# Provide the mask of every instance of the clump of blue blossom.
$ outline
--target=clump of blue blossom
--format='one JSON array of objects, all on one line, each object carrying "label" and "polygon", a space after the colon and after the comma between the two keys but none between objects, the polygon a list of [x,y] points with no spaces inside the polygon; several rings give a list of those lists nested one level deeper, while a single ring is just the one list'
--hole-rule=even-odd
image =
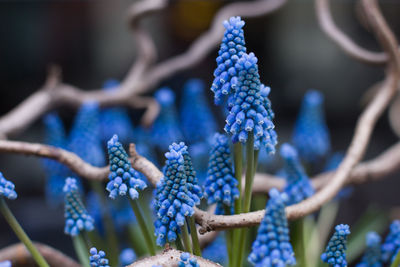
[{"label": "clump of blue blossom", "polygon": [[209,205],[210,204],[217,203],[216,214],[225,214],[224,205],[230,209],[233,208],[235,199],[239,198],[238,182],[234,176],[234,173],[232,165],[230,151],[228,138],[224,134],[215,133],[212,148],[210,152],[210,157],[208,167],[207,176],[204,187],[205,189],[204,193]]},{"label": "clump of blue blossom", "polygon": [[314,190],[308,177],[304,169],[299,160],[297,152],[294,147],[286,143],[281,146],[280,153],[285,163],[284,167],[285,171],[285,176],[287,183],[284,190],[288,197],[287,205],[290,205],[298,203],[314,194]]},{"label": "clump of blue blossom", "polygon": [[107,184],[106,188],[109,193],[109,198],[115,199],[118,195],[123,196],[128,193],[132,200],[139,198],[139,194],[138,190],[142,190],[147,187],[146,183],[140,179],[139,173],[133,169],[129,159],[128,155],[122,146],[118,139],[118,135],[114,135],[107,143],[109,157],[110,167],[109,181]]},{"label": "clump of blue blossom", "polygon": [[90,266],[93,267],[110,267],[109,262],[109,260],[104,256],[106,256],[105,252],[101,250],[99,251],[94,247],[93,246],[90,250],[90,258],[89,256],[90,262]]},{"label": "clump of blue blossom", "polygon": [[375,232],[368,232],[366,236],[366,248],[363,256],[361,262],[356,265],[356,267],[382,267],[381,258],[381,237]]},{"label": "clump of blue blossom", "polygon": [[11,200],[15,200],[17,198],[17,194],[15,190],[15,186],[14,183],[11,182],[4,178],[3,174],[0,171],[0,197],[3,198],[3,197]]},{"label": "clump of blue blossom", "polygon": [[82,202],[80,194],[78,189],[77,180],[70,177],[66,179],[63,191],[65,195],[65,211],[64,215],[65,219],[65,227],[64,232],[69,235],[74,236],[78,235],[82,231],[92,231],[94,228],[94,221],[92,217],[88,213]]},{"label": "clump of blue blossom", "polygon": [[310,90],[305,94],[299,115],[296,122],[293,135],[293,142],[298,151],[301,158],[307,162],[316,162],[325,157],[330,152],[330,138],[328,128],[326,124],[323,107],[323,94],[315,90]]},{"label": "clump of blue blossom", "polygon": [[400,221],[398,220],[394,220],[391,224],[389,233],[386,238],[381,248],[382,256],[382,262],[384,263],[388,263],[392,262],[400,248]]},{"label": "clump of blue blossom", "polygon": [[327,246],[325,252],[321,256],[322,261],[327,263],[333,267],[347,267],[346,255],[347,245],[346,247],[347,241],[347,237],[350,233],[350,229],[348,225],[344,224],[340,224],[335,227],[335,232],[331,238]]},{"label": "clump of blue blossom", "polygon": [[235,66],[238,73],[231,82],[236,89],[233,99],[232,106],[226,120],[225,131],[231,134],[233,143],[239,142],[246,143],[250,134],[254,135],[254,148],[257,150],[264,146],[268,153],[274,153],[277,142],[277,135],[274,129],[274,125],[269,114],[264,104],[264,98],[260,92],[261,83],[258,72],[257,59],[253,53],[248,54],[244,53]]},{"label": "clump of blue blossom", "polygon": [[136,255],[133,249],[130,248],[126,248],[122,250],[119,256],[120,265],[125,266],[132,264],[136,259]]},{"label": "clump of blue blossom", "polygon": [[237,76],[237,72],[235,65],[239,59],[246,51],[243,27],[246,23],[239,17],[231,17],[230,19],[223,22],[225,28],[225,32],[223,37],[218,55],[216,59],[217,67],[214,72],[214,80],[210,89],[214,92],[214,100],[215,104],[219,105],[223,103],[224,97],[234,93],[235,89],[234,85],[231,81]]},{"label": "clump of blue blossom", "polygon": [[178,262],[178,267],[199,267],[201,266],[197,263],[197,259],[194,257],[190,257],[191,255],[189,253],[185,252],[181,254],[179,264]]},{"label": "clump of blue blossom", "polygon": [[257,236],[252,246],[252,250],[248,258],[249,262],[258,267],[269,266],[274,266],[281,267],[295,265],[296,261],[290,241],[289,230],[285,210],[286,194],[280,194],[277,189],[273,188],[269,193],[270,198],[266,206],[266,212],[262,221],[259,227]]}]

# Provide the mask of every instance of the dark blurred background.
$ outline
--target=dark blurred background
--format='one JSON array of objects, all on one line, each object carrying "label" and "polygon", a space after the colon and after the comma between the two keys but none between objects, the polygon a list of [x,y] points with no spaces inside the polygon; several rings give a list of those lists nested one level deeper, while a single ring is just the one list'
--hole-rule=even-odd
[{"label": "dark blurred background", "polygon": [[[48,63],[58,63],[62,68],[64,82],[83,88],[99,88],[107,78],[123,78],[135,57],[135,45],[126,22],[126,10],[132,2],[119,0],[109,1],[0,1],[0,60],[0,113],[4,114],[43,85]],[[334,151],[345,151],[351,139],[357,118],[362,109],[360,98],[372,84],[382,79],[384,71],[382,67],[369,66],[351,59],[323,34],[318,25],[312,0],[291,1],[276,13],[256,19],[246,19],[245,34],[248,51],[254,52],[259,59],[260,74],[263,82],[273,88],[270,96],[276,116],[275,123],[280,143],[289,140],[302,97],[307,89],[314,88],[323,92],[326,98],[326,114]],[[52,245],[72,255],[72,244],[69,238],[63,234],[63,209],[54,210],[46,207],[43,197],[44,173],[37,158],[1,154],[0,159],[0,169],[4,175],[15,182],[19,196],[18,200],[9,203],[16,216],[33,239]],[[170,7],[142,20],[145,26],[152,34],[159,52],[160,61],[184,51],[197,36],[207,29],[214,13],[228,1],[196,1],[182,0],[171,2]],[[338,220],[351,225],[371,203],[388,210],[400,203],[398,173],[379,182],[357,186],[350,197],[342,202]],[[376,51],[381,50],[371,33],[358,22],[355,1],[337,0],[332,2],[332,10],[335,21],[349,36],[363,47]],[[197,77],[204,80],[208,87],[212,82],[217,47],[201,63],[164,81],[160,85],[168,85],[179,94],[183,83],[189,78]],[[375,130],[365,158],[372,158],[398,140],[391,130],[385,113]],[[384,14],[395,33],[400,37],[400,3],[396,1],[379,1]],[[13,139],[37,142],[43,142],[43,127],[39,120],[24,133]],[[16,242],[16,237],[0,217],[0,248]],[[60,111],[63,118],[69,125],[76,111],[67,107]],[[138,123],[140,111],[133,111],[133,121]],[[223,115],[216,114],[220,121],[223,127]],[[207,95],[212,104],[212,92]]]}]

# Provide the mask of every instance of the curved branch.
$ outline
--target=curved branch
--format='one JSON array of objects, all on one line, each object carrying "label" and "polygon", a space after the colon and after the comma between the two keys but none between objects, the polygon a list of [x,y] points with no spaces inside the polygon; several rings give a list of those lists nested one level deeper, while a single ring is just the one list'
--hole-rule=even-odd
[{"label": "curved branch", "polygon": [[[180,260],[180,256],[182,252],[171,248],[168,248],[161,254],[154,256],[142,259],[133,263],[126,267],[142,267],[157,266],[174,267],[178,266],[178,264]],[[222,266],[218,264],[200,257],[192,255],[192,257],[196,258],[199,265],[203,267],[220,267]]]},{"label": "curved branch", "polygon": [[[35,242],[34,244],[49,264],[51,266],[76,267],[81,267],[81,265],[71,258],[67,256],[61,252],[47,245]],[[18,243],[7,247],[0,250],[0,261],[10,260],[14,266],[20,264],[26,265],[29,261],[33,266],[34,262],[31,255],[22,243]]]}]

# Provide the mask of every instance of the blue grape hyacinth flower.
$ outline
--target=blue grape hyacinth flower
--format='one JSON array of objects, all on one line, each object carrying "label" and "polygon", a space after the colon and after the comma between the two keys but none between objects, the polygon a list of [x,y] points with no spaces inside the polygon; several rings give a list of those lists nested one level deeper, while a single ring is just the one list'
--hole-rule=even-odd
[{"label": "blue grape hyacinth flower", "polygon": [[17,194],[15,190],[15,184],[10,181],[4,178],[3,174],[0,171],[0,198],[6,198],[11,200],[15,200],[17,198]]},{"label": "blue grape hyacinth flower", "polygon": [[260,92],[261,85],[258,72],[257,59],[253,53],[248,54],[244,53],[235,66],[238,71],[238,76],[231,83],[235,85],[236,91],[233,98],[233,105],[226,120],[225,131],[233,135],[232,138],[233,143],[239,142],[246,143],[250,134],[254,134],[254,148],[258,151],[261,147],[265,147],[268,153],[274,153],[277,142],[277,137],[271,117],[264,104],[264,98]]},{"label": "blue grape hyacinth flower", "polygon": [[225,214],[224,205],[230,209],[234,207],[234,201],[239,197],[238,182],[234,176],[234,173],[231,158],[228,138],[224,134],[215,133],[212,148],[210,152],[210,157],[208,167],[207,175],[204,187],[205,189],[205,194],[208,204],[216,203],[217,205],[216,214]]},{"label": "blue grape hyacinth flower", "polygon": [[217,130],[217,124],[210,108],[204,95],[204,82],[199,79],[190,79],[184,84],[183,97],[181,101],[180,115],[182,130],[185,137],[185,140],[192,144],[205,141]]},{"label": "blue grape hyacinth flower", "polygon": [[290,241],[288,224],[285,212],[285,194],[280,194],[276,188],[272,188],[269,193],[270,198],[266,206],[266,212],[262,221],[259,227],[256,239],[253,243],[251,252],[248,258],[249,262],[258,267],[282,267],[294,265],[296,264],[296,260],[294,254]]},{"label": "blue grape hyacinth flower", "polygon": [[213,242],[203,249],[202,253],[202,257],[204,258],[220,264],[223,266],[228,262],[228,256],[227,252],[226,241],[223,237],[223,234],[219,234],[218,236]]},{"label": "blue grape hyacinth flower", "polygon": [[69,235],[74,236],[78,235],[82,231],[92,231],[94,228],[94,221],[87,211],[83,204],[80,196],[76,179],[70,177],[66,179],[63,191],[65,195],[65,211],[64,215],[65,219],[65,225],[64,232]]},{"label": "blue grape hyacinth flower", "polygon": [[110,267],[109,262],[110,261],[106,258],[106,254],[105,252],[101,250],[99,251],[94,247],[93,246],[90,250],[90,256],[89,258],[91,267]]},{"label": "blue grape hyacinth flower", "polygon": [[144,190],[147,186],[145,182],[141,180],[138,172],[132,168],[128,155],[119,141],[117,135],[115,135],[107,142],[109,158],[110,166],[109,182],[107,184],[106,188],[109,193],[109,198],[115,199],[118,195],[123,196],[128,193],[132,200],[139,198],[139,190]]},{"label": "blue grape hyacinth flower", "polygon": [[391,223],[390,227],[390,231],[381,247],[382,257],[382,262],[384,263],[388,263],[392,262],[400,248],[400,222],[399,220],[395,220]]},{"label": "blue grape hyacinth flower", "polygon": [[191,217],[194,213],[195,200],[193,200],[187,186],[187,178],[184,158],[182,154],[182,150],[180,145],[175,143],[169,147],[169,151],[165,155],[167,160],[163,171],[164,175],[157,184],[156,195],[154,203],[157,218],[154,224],[155,230],[156,241],[157,245],[162,246],[168,241],[172,242],[176,240],[177,236],[180,232],[180,228],[185,224],[185,217]]},{"label": "blue grape hyacinth flower", "polygon": [[180,129],[179,123],[179,119],[177,111],[175,105],[175,95],[173,91],[167,87],[163,87],[155,93],[155,97],[161,107],[159,115],[155,121],[152,130],[152,140],[153,144],[157,146],[163,150],[167,149],[170,144],[176,140],[179,140],[183,138],[183,135]]},{"label": "blue grape hyacinth flower", "polygon": [[183,253],[181,253],[180,260],[178,263],[178,267],[199,267],[201,266],[197,263],[197,259],[195,257],[191,257],[191,255],[189,253],[185,252]]},{"label": "blue grape hyacinth flower", "polygon": [[215,104],[219,105],[223,103],[224,97],[235,92],[234,84],[232,84],[232,80],[237,76],[237,72],[235,65],[239,59],[246,51],[243,27],[246,23],[239,17],[231,17],[230,19],[223,22],[225,28],[225,32],[223,37],[218,55],[216,59],[217,67],[214,72],[214,80],[211,87],[211,91],[213,91]]},{"label": "blue grape hyacinth flower", "polygon": [[287,184],[284,189],[284,192],[288,195],[288,200],[287,205],[290,205],[298,203],[314,194],[314,190],[308,177],[303,167],[300,162],[296,149],[287,143],[286,143],[281,146],[280,153],[285,163],[284,167],[285,171],[285,177]]},{"label": "blue grape hyacinth flower", "polygon": [[135,253],[133,249],[129,248],[126,248],[122,250],[119,256],[119,259],[121,266],[127,266],[133,263],[136,259],[137,258]]},{"label": "blue grape hyacinth flower", "polygon": [[368,232],[366,236],[366,249],[361,261],[361,262],[356,265],[356,267],[382,267],[381,256],[381,237],[375,232]]},{"label": "blue grape hyacinth flower", "polygon": [[[130,118],[128,112],[125,108],[119,107],[114,107],[110,108],[105,108],[100,111],[100,122],[101,138],[103,142],[108,141],[109,137],[113,135],[113,134],[117,134],[122,142],[131,142],[133,135],[134,131],[134,127]],[[109,94],[115,94],[119,85],[119,81],[111,79],[106,81],[103,86],[103,89]]]},{"label": "blue grape hyacinth flower", "polygon": [[84,160],[92,165],[99,167],[105,165],[105,156],[101,140],[100,129],[100,113],[99,104],[93,101],[89,101],[82,104],[75,118],[70,135],[70,141],[68,146],[71,151],[75,153]]},{"label": "blue grape hyacinth flower", "polygon": [[350,233],[350,229],[348,225],[344,224],[340,224],[335,227],[335,232],[331,238],[327,246],[325,252],[321,256],[322,261],[327,263],[333,267],[347,267],[346,255],[347,245],[346,246],[347,241],[347,237]]},{"label": "blue grape hyacinth flower", "polygon": [[302,160],[310,163],[317,162],[328,154],[330,150],[330,137],[328,128],[326,124],[323,106],[324,99],[321,92],[314,90],[310,90],[304,96],[299,115],[296,122],[292,139],[294,144],[297,149]]}]

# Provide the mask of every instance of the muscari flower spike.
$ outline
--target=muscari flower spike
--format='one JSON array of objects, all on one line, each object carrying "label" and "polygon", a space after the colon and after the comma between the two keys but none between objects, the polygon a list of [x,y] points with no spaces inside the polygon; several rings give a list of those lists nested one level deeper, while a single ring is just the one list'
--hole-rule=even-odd
[{"label": "muscari flower spike", "polygon": [[280,194],[277,189],[273,188],[269,193],[270,198],[266,206],[266,212],[262,221],[259,227],[257,237],[252,246],[252,250],[248,258],[249,262],[258,267],[282,267],[294,265],[296,264],[296,260],[294,254],[290,241],[289,231],[287,219],[285,213],[285,202],[286,194]]},{"label": "muscari flower spike", "polygon": [[94,228],[94,221],[92,217],[88,213],[81,200],[81,197],[78,190],[77,180],[74,178],[68,177],[65,182],[64,186],[63,191],[65,195],[65,211],[64,215],[65,219],[65,225],[64,232],[69,235],[74,236],[78,235],[82,231],[92,231]]},{"label": "muscari flower spike", "polygon": [[110,166],[109,182],[107,184],[106,188],[109,193],[109,198],[115,199],[118,195],[123,196],[128,193],[132,200],[136,199],[140,196],[138,190],[144,190],[147,186],[145,182],[141,180],[138,172],[133,169],[128,156],[122,145],[119,141],[117,135],[115,135],[107,142],[109,158]]},{"label": "muscari flower spike", "polygon": [[381,237],[375,232],[368,232],[366,236],[366,249],[361,261],[361,262],[356,265],[356,267],[382,267],[381,258]]},{"label": "muscari flower spike", "polygon": [[15,186],[14,183],[11,182],[4,178],[3,174],[0,171],[0,198],[6,198],[10,200],[14,200],[17,198],[17,194],[15,190]]},{"label": "muscari flower spike", "polygon": [[185,224],[185,217],[191,217],[194,213],[195,202],[192,198],[187,186],[187,180],[185,162],[180,145],[175,143],[169,147],[169,151],[165,155],[167,159],[164,169],[164,175],[158,183],[156,190],[156,197],[154,202],[157,219],[154,223],[156,240],[157,245],[162,246],[167,242],[167,240],[171,242],[176,240],[177,236],[180,232],[180,228]]},{"label": "muscari flower spike", "polygon": [[346,254],[347,245],[346,247],[347,240],[347,236],[351,233],[350,232],[349,226],[345,224],[340,224],[335,227],[335,232],[331,238],[326,248],[325,252],[321,255],[321,259],[328,264],[333,267],[347,267]]},{"label": "muscari flower spike", "polygon": [[186,140],[190,143],[204,142],[216,131],[217,125],[211,110],[204,95],[204,82],[199,79],[191,79],[184,84],[183,97],[181,103],[180,114],[182,130]]},{"label": "muscari flower spike", "polygon": [[210,90],[214,92],[214,102],[218,105],[222,104],[224,100],[224,96],[235,93],[235,88],[232,81],[237,74],[235,64],[246,51],[243,27],[245,23],[240,17],[231,17],[230,19],[223,22],[223,24],[226,30],[224,34],[218,55],[216,59],[217,67],[214,72],[214,80]]},{"label": "muscari flower spike", "polygon": [[[106,142],[111,135],[117,134],[122,142],[128,142],[132,141],[132,137],[134,132],[134,127],[127,111],[125,108],[118,107],[106,108],[100,111],[100,119],[101,139]],[[103,88],[108,94],[112,94],[116,93],[118,89],[116,89],[119,85],[119,81],[111,79],[104,82]]]},{"label": "muscari flower spike", "polygon": [[97,166],[105,166],[105,160],[103,148],[101,140],[100,129],[100,125],[99,121],[100,117],[99,103],[91,101],[89,102],[85,102],[80,108],[75,118],[73,126],[70,135],[69,149],[75,153],[79,156],[84,160],[92,165]]},{"label": "muscari flower spike", "polygon": [[155,95],[156,100],[160,103],[161,109],[159,115],[155,121],[152,130],[152,142],[162,150],[166,149],[172,142],[183,137],[181,130],[180,132],[178,114],[175,107],[175,95],[173,91],[167,87],[163,87],[156,92]]},{"label": "muscari flower spike", "polygon": [[390,231],[381,247],[382,258],[382,262],[385,263],[389,263],[393,261],[396,255],[400,248],[400,222],[399,220],[395,220],[391,223],[390,227]]},{"label": "muscari flower spike", "polygon": [[285,162],[285,177],[287,184],[284,189],[284,192],[288,195],[288,200],[287,205],[290,205],[298,203],[314,194],[314,190],[306,173],[303,167],[300,162],[296,149],[287,143],[286,143],[281,146],[280,153]]},{"label": "muscari flower spike", "polygon": [[110,261],[106,258],[106,254],[105,252],[101,250],[99,251],[94,247],[93,246],[90,250],[90,256],[89,258],[91,267],[110,267],[109,262]]},{"label": "muscari flower spike", "polygon": [[254,134],[254,148],[257,150],[264,146],[269,154],[274,153],[277,142],[277,137],[270,113],[265,106],[265,102],[264,98],[261,94],[260,89],[261,85],[258,72],[257,59],[253,53],[248,54],[244,53],[235,66],[238,72],[238,76],[231,81],[231,82],[237,89],[234,95],[231,110],[226,120],[225,131],[233,135],[232,138],[233,143],[239,142],[246,143],[248,139],[248,134]]},{"label": "muscari flower spike", "polygon": [[214,136],[214,140],[210,154],[207,176],[205,183],[205,194],[208,204],[218,203],[217,204],[216,214],[225,214],[224,205],[230,208],[233,208],[235,199],[239,198],[238,182],[234,176],[234,173],[232,165],[230,151],[228,138],[222,134],[216,133]]},{"label": "muscari flower spike", "polygon": [[185,252],[183,253],[181,253],[180,260],[178,263],[178,267],[199,267],[201,266],[197,263],[197,259],[195,257],[191,257],[191,255],[189,253]]},{"label": "muscari flower spike", "polygon": [[299,114],[296,122],[292,139],[294,144],[297,149],[302,160],[309,162],[315,162],[326,156],[330,150],[330,138],[324,115],[323,104],[324,99],[321,92],[314,90],[310,90],[305,94]]},{"label": "muscari flower spike", "polygon": [[121,266],[127,266],[133,263],[136,259],[137,258],[135,253],[133,249],[129,248],[126,248],[122,250],[119,256],[119,259]]}]

